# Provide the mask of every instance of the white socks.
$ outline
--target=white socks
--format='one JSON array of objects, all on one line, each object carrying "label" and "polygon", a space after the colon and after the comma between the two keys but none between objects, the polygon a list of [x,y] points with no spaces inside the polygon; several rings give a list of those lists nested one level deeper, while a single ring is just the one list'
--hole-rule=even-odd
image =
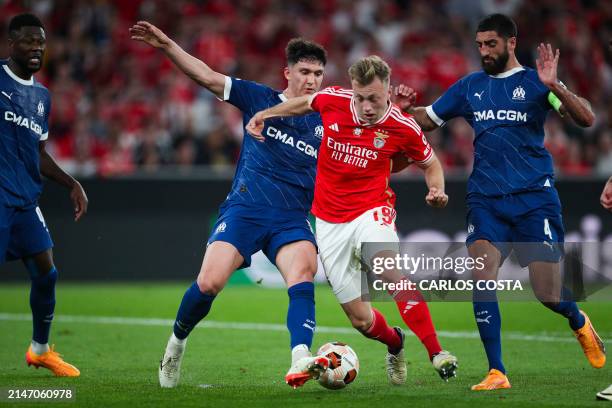
[{"label": "white socks", "polygon": [[174,333],[171,334],[168,344],[169,346],[171,345],[178,348],[184,348],[185,344],[186,344],[187,338],[183,339],[180,339],[176,337]]},{"label": "white socks", "polygon": [[312,355],[308,347],[304,344],[301,344],[294,347],[291,352],[292,356],[292,365],[296,363],[299,359],[306,357],[310,357]]},{"label": "white socks", "polygon": [[42,344],[35,342],[37,341],[32,340],[31,344],[32,348],[32,350],[36,355],[40,355],[45,353],[50,350],[49,349],[48,343]]}]

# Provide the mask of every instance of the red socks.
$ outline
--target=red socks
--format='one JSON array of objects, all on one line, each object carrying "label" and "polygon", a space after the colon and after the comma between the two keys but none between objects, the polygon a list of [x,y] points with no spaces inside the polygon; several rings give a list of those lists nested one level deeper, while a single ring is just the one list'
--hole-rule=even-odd
[{"label": "red socks", "polygon": [[389,352],[397,352],[402,346],[402,340],[397,331],[388,325],[383,315],[376,309],[372,307],[373,317],[373,321],[370,327],[364,334],[366,337],[377,340],[387,345]]},{"label": "red socks", "polygon": [[432,321],[428,307],[420,292],[416,290],[404,290],[390,293],[396,303],[402,319],[410,329],[421,341],[426,348],[430,359],[431,360],[435,354],[439,353],[442,349],[437,338],[436,331]]}]

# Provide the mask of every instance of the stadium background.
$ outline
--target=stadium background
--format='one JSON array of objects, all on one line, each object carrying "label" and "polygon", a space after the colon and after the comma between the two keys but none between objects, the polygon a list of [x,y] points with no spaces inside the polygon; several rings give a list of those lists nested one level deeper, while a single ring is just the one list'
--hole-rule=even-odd
[{"label": "stadium background", "polygon": [[[325,45],[330,56],[323,85],[347,84],[346,66],[361,56],[376,52],[389,61],[393,69],[392,82],[409,84],[419,91],[419,104],[427,104],[465,73],[480,68],[474,40],[475,23],[485,14],[502,11],[515,17],[519,28],[518,57],[523,64],[534,66],[535,47],[541,40],[561,49],[559,77],[571,88],[591,101],[598,118],[594,126],[583,130],[552,114],[546,124],[546,145],[554,157],[569,240],[612,240],[611,216],[600,208],[598,198],[604,180],[612,174],[612,106],[608,102],[612,93],[612,56],[607,45],[612,36],[612,2],[583,0],[559,1],[484,0],[476,1],[288,1],[268,0],[246,1],[98,1],[45,0],[0,2],[0,33],[5,36],[9,17],[21,11],[32,10],[44,20],[49,43],[43,70],[36,78],[50,88],[53,100],[49,147],[62,166],[83,181],[90,198],[90,212],[81,223],[73,224],[67,194],[58,186],[47,185],[41,203],[56,244],[56,258],[64,279],[83,280],[191,279],[197,273],[204,246],[218,207],[228,190],[243,133],[240,112],[182,76],[159,51],[129,40],[128,27],[141,18],[155,23],[187,50],[219,71],[283,88],[284,47],[288,39],[298,35],[313,39]],[[424,240],[437,238],[432,231],[443,233],[448,239],[463,240],[465,180],[471,168],[473,131],[463,120],[457,120],[427,135],[445,165],[451,204],[445,211],[434,211],[423,206],[424,185],[417,169],[411,168],[394,179],[393,186],[398,194],[398,228],[401,235]],[[20,264],[3,265],[0,280],[22,280],[25,276]],[[262,283],[282,283],[269,273]],[[257,260],[254,267],[269,269],[271,265]],[[244,281],[239,273],[233,281]]]}]

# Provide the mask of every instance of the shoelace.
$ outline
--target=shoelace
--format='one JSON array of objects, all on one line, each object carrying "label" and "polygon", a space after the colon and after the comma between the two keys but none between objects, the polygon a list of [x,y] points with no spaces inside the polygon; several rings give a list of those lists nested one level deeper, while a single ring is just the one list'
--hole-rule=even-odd
[{"label": "shoelace", "polygon": [[387,372],[390,374],[394,374],[396,370],[400,368],[396,366],[399,364],[399,357],[395,355],[391,354],[390,353],[389,362],[390,363],[387,367]]},{"label": "shoelace", "polygon": [[66,363],[61,357],[61,354],[55,351],[54,349],[55,345],[51,345],[49,350],[46,354],[50,357],[54,357],[56,361],[59,365],[58,369],[60,369],[62,373],[68,373],[70,369],[70,364]]},{"label": "shoelace", "polygon": [[163,365],[163,369],[167,367],[167,369],[161,371],[168,377],[170,377],[177,372],[178,368],[178,364],[179,358],[177,357],[169,357],[165,365]]},{"label": "shoelace", "polygon": [[55,357],[59,359],[61,359],[61,354],[55,351],[54,349],[55,345],[51,345],[49,349],[50,350],[43,354],[45,354],[51,357]]},{"label": "shoelace", "polygon": [[[586,342],[585,351],[591,352],[597,348],[596,345],[597,342],[595,337],[593,334],[593,341],[589,342]],[[585,329],[585,331],[580,331],[578,335],[579,339],[580,338],[588,339],[589,337],[588,333],[592,333],[591,329],[588,325]]]}]

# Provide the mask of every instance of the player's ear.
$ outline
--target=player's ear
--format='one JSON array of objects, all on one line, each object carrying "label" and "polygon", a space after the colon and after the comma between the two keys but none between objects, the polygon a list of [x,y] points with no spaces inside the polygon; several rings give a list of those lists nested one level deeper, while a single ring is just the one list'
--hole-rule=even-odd
[{"label": "player's ear", "polygon": [[286,80],[289,80],[290,78],[290,70],[288,66],[284,68],[283,72]]},{"label": "player's ear", "polygon": [[15,42],[16,36],[15,32],[14,30],[10,32],[8,36],[7,41],[9,53],[9,56],[12,51],[13,51],[13,47]]},{"label": "player's ear", "polygon": [[507,46],[508,50],[514,52],[514,51],[516,47],[516,37],[509,37],[507,41]]}]

